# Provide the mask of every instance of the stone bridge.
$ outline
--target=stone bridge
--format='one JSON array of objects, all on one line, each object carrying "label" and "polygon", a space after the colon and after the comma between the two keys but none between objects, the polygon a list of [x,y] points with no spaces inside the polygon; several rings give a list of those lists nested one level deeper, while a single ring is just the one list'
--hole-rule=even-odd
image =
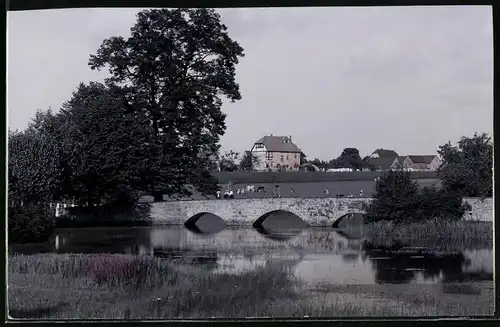
[{"label": "stone bridge", "polygon": [[[329,226],[351,213],[364,213],[365,206],[373,200],[368,198],[261,198],[259,199],[205,200],[194,200],[157,202],[152,204],[151,217],[156,224],[184,224],[190,217],[203,213],[211,213],[220,217],[229,225],[245,225],[250,226],[260,217],[273,211],[281,210],[290,212],[301,218],[310,226]],[[468,220],[493,221],[493,199],[464,198],[471,206],[472,210],[466,213],[464,218]]]}]

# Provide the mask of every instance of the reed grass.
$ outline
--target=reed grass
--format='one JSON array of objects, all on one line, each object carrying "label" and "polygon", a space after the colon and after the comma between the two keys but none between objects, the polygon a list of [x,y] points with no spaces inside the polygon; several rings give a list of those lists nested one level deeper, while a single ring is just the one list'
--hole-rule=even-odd
[{"label": "reed grass", "polygon": [[364,233],[365,237],[372,245],[386,247],[390,247],[398,244],[406,246],[425,247],[431,248],[437,250],[451,250],[476,249],[493,248],[493,226],[492,222],[475,222],[460,220],[456,221],[439,219],[430,219],[423,222],[418,222],[398,225],[391,222],[378,222],[367,225],[364,229]]},{"label": "reed grass", "polygon": [[147,257],[120,255],[74,255],[44,254],[42,255],[18,255],[10,256],[8,265],[9,301],[9,310],[20,317],[44,318],[108,318],[121,319],[134,317],[138,319],[189,317],[208,317],[219,314],[236,317],[247,311],[258,312],[264,308],[266,301],[295,297],[293,290],[297,283],[285,270],[275,269],[261,269],[237,275],[222,273],[214,273],[202,268],[184,267],[159,259]]}]

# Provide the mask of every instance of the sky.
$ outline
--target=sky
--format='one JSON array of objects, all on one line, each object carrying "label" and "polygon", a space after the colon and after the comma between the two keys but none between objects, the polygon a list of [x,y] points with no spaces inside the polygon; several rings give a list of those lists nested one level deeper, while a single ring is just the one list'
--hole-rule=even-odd
[{"label": "sky", "polygon": [[[363,157],[378,148],[393,149],[400,155],[435,154],[439,145],[481,132],[493,133],[493,32],[491,6],[415,7],[353,7],[243,8],[217,9],[231,37],[243,47],[245,55],[236,68],[236,78],[243,98],[233,103],[225,101],[222,109],[226,114],[227,131],[221,139],[222,150],[246,151],[263,135],[291,135],[293,140],[310,159],[330,160],[339,156],[343,148],[355,146]],[[10,129],[24,129],[38,108],[58,110],[64,101],[68,100],[80,82],[103,81],[108,72],[91,71],[87,64],[90,54],[95,53],[104,38],[121,35],[128,38],[139,8],[114,9],[74,9],[8,12],[8,120]]]}]

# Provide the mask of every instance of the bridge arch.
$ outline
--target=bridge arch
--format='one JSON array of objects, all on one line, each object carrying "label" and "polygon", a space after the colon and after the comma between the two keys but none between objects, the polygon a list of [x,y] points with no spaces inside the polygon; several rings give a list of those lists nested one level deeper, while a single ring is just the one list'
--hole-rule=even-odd
[{"label": "bridge arch", "polygon": [[332,225],[333,228],[337,228],[354,227],[362,226],[364,223],[364,213],[360,211],[356,211],[354,212],[350,212],[343,215],[335,220]]},{"label": "bridge arch", "polygon": [[[190,217],[184,224],[186,228],[192,231],[200,233],[215,233],[220,231],[226,227],[225,221],[219,216],[210,212],[199,212]],[[202,219],[202,221],[199,220]]]},{"label": "bridge arch", "polygon": [[306,227],[308,225],[306,221],[296,212],[293,211],[295,210],[283,209],[276,209],[264,213],[260,215],[257,219],[252,225],[255,228],[261,228],[263,223],[267,218],[273,214],[280,213],[287,213],[291,214],[298,219],[303,222]]}]

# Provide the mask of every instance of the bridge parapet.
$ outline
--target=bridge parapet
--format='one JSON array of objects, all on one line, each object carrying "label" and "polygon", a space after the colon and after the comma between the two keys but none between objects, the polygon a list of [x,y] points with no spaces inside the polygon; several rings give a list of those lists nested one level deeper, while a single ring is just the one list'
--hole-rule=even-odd
[{"label": "bridge parapet", "polygon": [[[194,215],[205,212],[211,213],[220,217],[229,225],[241,225],[250,226],[261,216],[272,211],[283,210],[293,213],[298,216],[311,226],[330,226],[339,218],[349,213],[363,213],[365,208],[373,199],[370,198],[254,198],[253,199],[211,200],[202,200],[161,202],[153,203],[151,214],[153,221],[160,224],[182,224]],[[493,199],[489,198],[484,200],[473,198],[463,199],[471,205],[472,210],[466,214],[464,218],[470,220],[493,221]]]}]

